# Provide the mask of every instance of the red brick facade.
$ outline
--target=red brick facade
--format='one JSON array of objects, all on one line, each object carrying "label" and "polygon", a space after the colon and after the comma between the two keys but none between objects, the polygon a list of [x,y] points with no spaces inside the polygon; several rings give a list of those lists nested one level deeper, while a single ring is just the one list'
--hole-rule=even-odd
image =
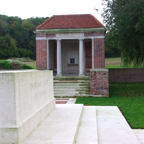
[{"label": "red brick facade", "polygon": [[85,42],[85,70],[86,68],[85,72],[87,73],[90,73],[90,69],[92,69],[92,43],[90,40],[89,42]]},{"label": "red brick facade", "polygon": [[[93,95],[97,95],[108,96],[109,94],[109,85],[108,72],[105,68],[105,57],[104,38],[105,32],[103,24],[100,23],[94,16],[87,14],[83,15],[63,15],[53,16],[48,19],[36,28],[36,61],[37,69],[47,69],[47,37],[49,40],[49,51],[49,53],[51,49],[51,56],[52,54],[50,61],[52,61],[51,66],[51,70],[52,68],[55,74],[57,71],[57,41],[56,43],[57,38],[58,38],[62,40],[80,39],[84,39],[85,57],[85,73],[86,75],[90,73],[90,84],[91,94]],[[63,34],[61,39],[61,37],[56,33],[61,34]],[[93,68],[94,68],[91,72],[89,71]],[[41,31],[42,33],[39,32]],[[72,32],[71,34],[69,33]]]},{"label": "red brick facade", "polygon": [[109,95],[109,74],[108,69],[93,69],[92,71],[91,69],[90,76],[90,93],[93,95],[102,95],[102,97],[108,97]]},{"label": "red brick facade", "polygon": [[94,43],[94,69],[99,68],[105,68],[105,53],[104,42],[104,38],[95,38],[94,41],[93,45]]},{"label": "red brick facade", "polygon": [[39,69],[47,69],[47,40],[36,40],[36,68]]},{"label": "red brick facade", "polygon": [[[87,73],[91,72],[88,70],[92,69],[92,44],[93,42],[94,54],[94,69],[99,68],[105,68],[105,56],[104,39],[104,32],[97,32],[93,33],[85,33],[84,35],[90,36],[94,36],[94,37],[98,36],[98,38],[92,38],[92,40],[84,42],[85,52],[85,72]],[[55,34],[51,34],[40,33],[36,34],[36,36],[38,39],[36,41],[36,61],[37,69],[47,69],[47,42],[46,38],[51,37],[55,37]],[[54,53],[54,57],[53,62],[54,60],[54,67],[56,73],[57,65],[57,57],[56,53],[57,49],[56,43],[55,41],[53,45]],[[45,40],[42,39],[44,38]]]}]

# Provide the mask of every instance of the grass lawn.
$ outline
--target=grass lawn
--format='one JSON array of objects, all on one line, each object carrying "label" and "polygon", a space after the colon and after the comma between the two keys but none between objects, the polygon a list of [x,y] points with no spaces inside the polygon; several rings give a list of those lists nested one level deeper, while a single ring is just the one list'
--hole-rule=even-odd
[{"label": "grass lawn", "polygon": [[118,108],[119,108],[126,119],[131,127],[131,128],[136,129],[144,129],[144,83],[127,83],[115,84],[111,83],[109,88],[110,92],[110,97],[98,97],[100,98],[92,97],[78,97],[76,101],[76,104],[80,104],[96,106],[118,106]]},{"label": "grass lawn", "polygon": [[118,65],[106,65],[105,68],[122,68],[122,66]]},{"label": "grass lawn", "polygon": [[29,65],[30,66],[34,68],[35,70],[36,68],[36,61],[32,61],[34,62],[20,62],[20,63]]},{"label": "grass lawn", "polygon": [[119,57],[117,58],[105,58],[105,62],[107,63],[112,62],[121,62],[121,58]]}]

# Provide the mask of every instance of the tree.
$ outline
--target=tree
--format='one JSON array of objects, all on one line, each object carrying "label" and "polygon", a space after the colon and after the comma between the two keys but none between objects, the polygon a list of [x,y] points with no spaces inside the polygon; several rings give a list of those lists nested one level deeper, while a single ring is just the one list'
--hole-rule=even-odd
[{"label": "tree", "polygon": [[[41,17],[43,18],[37,18],[39,17],[26,19],[24,20],[20,18],[15,16],[15,17],[12,16],[10,17],[3,15],[0,14],[0,58],[5,59],[3,58],[8,58],[14,56],[14,53],[12,52],[16,52],[17,56],[24,57],[28,56],[29,57],[33,59],[37,58],[36,57],[36,46],[35,35],[33,32],[38,25],[44,22],[47,18]],[[15,51],[18,47],[18,53]],[[13,43],[13,47],[12,45]]]},{"label": "tree", "polygon": [[4,59],[16,56],[18,55],[18,50],[16,46],[16,42],[13,38],[8,35],[7,35],[3,37],[0,37],[0,58],[3,59]]},{"label": "tree", "polygon": [[105,35],[105,57],[109,57],[107,58],[112,57],[120,57],[120,52],[118,47],[117,42],[113,34],[114,33],[107,32]]},{"label": "tree", "polygon": [[125,66],[127,66],[131,64],[132,62],[136,66],[144,64],[144,1],[142,0],[103,0],[104,9],[104,13],[102,15],[106,24],[106,27],[109,32],[113,34],[117,42],[117,44],[120,49],[122,61]]}]

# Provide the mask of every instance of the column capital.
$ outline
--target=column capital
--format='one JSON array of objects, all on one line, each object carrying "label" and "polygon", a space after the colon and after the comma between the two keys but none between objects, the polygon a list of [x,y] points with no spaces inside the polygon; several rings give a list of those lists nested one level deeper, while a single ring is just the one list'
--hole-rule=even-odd
[{"label": "column capital", "polygon": [[60,38],[56,39],[56,41],[61,41],[63,39],[58,39]]},{"label": "column capital", "polygon": [[84,39],[85,38],[80,38],[79,41],[83,41]]}]

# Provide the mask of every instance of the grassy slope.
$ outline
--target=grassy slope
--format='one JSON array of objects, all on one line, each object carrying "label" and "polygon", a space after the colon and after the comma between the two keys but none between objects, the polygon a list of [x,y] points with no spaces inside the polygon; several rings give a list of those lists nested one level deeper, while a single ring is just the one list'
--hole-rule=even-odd
[{"label": "grassy slope", "polygon": [[144,83],[125,83],[121,84],[110,84],[110,97],[108,98],[103,98],[85,97],[81,97],[77,98],[76,102],[77,104],[81,103],[85,105],[104,106],[118,106],[121,111],[125,117],[132,128],[140,128],[144,129]]}]

